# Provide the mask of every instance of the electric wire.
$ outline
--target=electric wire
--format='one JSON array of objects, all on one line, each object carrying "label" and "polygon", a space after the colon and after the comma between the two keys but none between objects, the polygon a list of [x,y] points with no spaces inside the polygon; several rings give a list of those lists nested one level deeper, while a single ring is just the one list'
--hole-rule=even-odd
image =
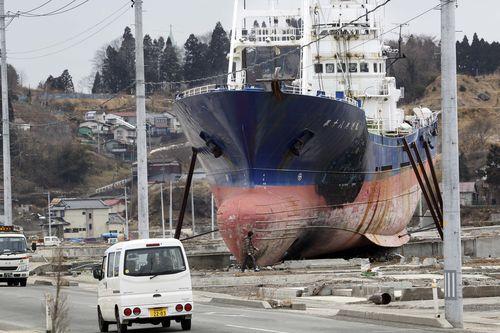
[{"label": "electric wire", "polygon": [[119,12],[124,8],[129,6],[129,0],[127,0],[125,4],[112,13],[90,27],[79,33],[59,42],[54,43],[49,45],[42,48],[35,49],[23,51],[13,51],[8,53],[11,54],[20,54],[37,53],[37,52],[46,50],[64,44],[77,38],[81,36],[99,26],[110,18],[112,17]]},{"label": "electric wire", "polygon": [[26,11],[19,11],[20,14],[28,14],[39,9],[40,9],[45,6],[52,2],[54,0],[49,0],[44,3],[30,10]]},{"label": "electric wire", "polygon": [[49,12],[41,14],[24,13],[20,12],[19,15],[22,17],[28,17],[32,18],[37,17],[44,17],[57,15],[65,13],[73,10],[80,7],[85,4],[89,2],[91,0],[84,0],[80,3],[73,6],[74,7],[67,8],[79,0],[71,0],[70,2],[63,6],[59,8]]},{"label": "electric wire", "polygon": [[88,36],[81,40],[66,47],[59,50],[48,53],[42,55],[30,57],[10,57],[11,59],[20,60],[30,60],[43,58],[61,53],[81,44],[98,34],[115,22],[127,13],[129,12],[129,8],[124,9],[126,10],[122,10],[122,12],[112,20],[102,27]]}]

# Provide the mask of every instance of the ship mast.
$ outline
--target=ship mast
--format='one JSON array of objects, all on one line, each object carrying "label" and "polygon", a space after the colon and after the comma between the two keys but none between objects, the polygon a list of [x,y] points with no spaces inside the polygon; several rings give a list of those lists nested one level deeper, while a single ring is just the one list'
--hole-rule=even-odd
[{"label": "ship mast", "polygon": [[228,68],[228,74],[227,85],[230,86],[233,82],[233,76],[234,78],[233,69],[235,49],[235,43],[237,39],[237,28],[238,16],[239,4],[239,0],[234,0],[233,18],[231,35],[229,59]]},{"label": "ship mast", "polygon": [[303,28],[302,51],[301,74],[302,82],[302,93],[305,94],[307,93],[309,86],[309,81],[311,68],[309,64],[313,63],[312,62],[311,55],[312,33],[311,4],[311,0],[303,0],[302,11]]}]

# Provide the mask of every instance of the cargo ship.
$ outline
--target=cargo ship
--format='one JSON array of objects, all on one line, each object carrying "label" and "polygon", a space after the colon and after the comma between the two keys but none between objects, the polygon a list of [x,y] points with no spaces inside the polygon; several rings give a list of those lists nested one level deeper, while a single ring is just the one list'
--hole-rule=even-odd
[{"label": "cargo ship", "polygon": [[[381,9],[377,0],[303,0],[299,8],[283,8],[274,0],[270,2],[270,8],[248,8],[246,4],[235,0],[227,82],[194,88],[178,94],[175,105],[176,112],[191,145],[201,148],[198,159],[208,175],[218,206],[217,221],[221,235],[230,250],[240,262],[244,259],[244,239],[248,231],[253,231],[258,265],[271,265],[287,258],[316,258],[372,244],[384,247],[399,247],[410,240],[406,228],[417,206],[421,191],[403,144],[403,138],[410,144],[415,143],[424,158],[424,141],[430,146],[432,155],[436,154],[437,126],[438,114],[426,108],[417,108],[406,112],[397,107],[404,90],[397,87],[395,78],[387,76],[387,65],[397,52],[384,44]],[[268,59],[263,60],[256,55],[266,54]],[[296,73],[289,65],[296,63]]]}]

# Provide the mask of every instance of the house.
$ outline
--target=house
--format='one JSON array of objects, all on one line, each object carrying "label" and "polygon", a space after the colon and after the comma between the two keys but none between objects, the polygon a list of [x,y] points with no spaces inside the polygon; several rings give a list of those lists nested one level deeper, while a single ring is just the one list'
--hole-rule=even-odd
[{"label": "house", "polygon": [[126,122],[134,126],[138,125],[137,124],[137,117],[136,112],[118,112],[113,114],[116,116],[118,116],[120,117]]},{"label": "house", "polygon": [[125,144],[134,144],[136,139],[136,131],[135,126],[127,123],[125,124],[121,124],[116,126],[112,128],[113,135],[113,139],[118,142]]},{"label": "house", "polygon": [[103,233],[108,233],[109,207],[105,205],[103,201],[96,199],[60,198],[52,200],[51,207],[53,218],[65,221],[63,230],[64,238],[100,238]]},{"label": "house", "polygon": [[470,206],[475,205],[477,204],[478,196],[476,189],[475,183],[473,182],[463,182],[461,183],[460,184],[460,205],[463,206]]},{"label": "house", "polygon": [[181,127],[179,122],[176,117],[171,114],[167,112],[162,114],[148,114],[147,119],[150,126],[151,136],[162,136],[167,135],[173,133],[181,133]]},{"label": "house", "polygon": [[121,234],[125,234],[125,227],[126,223],[124,218],[120,215],[116,213],[111,213],[110,215],[109,213],[109,218],[107,224],[107,232],[110,233]]},{"label": "house", "polygon": [[99,111],[87,111],[84,117],[85,121],[93,121],[103,123],[105,123],[105,119],[106,115],[105,112]]},{"label": "house", "polygon": [[108,140],[105,144],[106,151],[111,154],[113,154],[115,158],[119,158],[123,160],[134,160],[136,156],[136,152],[135,147],[134,145],[130,144],[123,143],[113,139],[112,140]]},{"label": "house", "polygon": [[124,215],[125,211],[125,199],[123,198],[114,198],[116,199],[112,199],[104,200],[104,204],[110,208],[110,214],[117,214]]},{"label": "house", "polygon": [[109,134],[111,126],[107,124],[96,121],[84,121],[86,122],[82,122],[79,126],[79,134],[88,134],[90,129],[91,134],[97,135],[97,134],[101,135],[105,135]]}]

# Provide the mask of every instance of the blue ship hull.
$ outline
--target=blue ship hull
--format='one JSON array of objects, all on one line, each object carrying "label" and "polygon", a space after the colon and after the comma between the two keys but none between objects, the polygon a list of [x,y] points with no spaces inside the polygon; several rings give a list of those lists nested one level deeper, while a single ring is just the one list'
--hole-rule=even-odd
[{"label": "blue ship hull", "polygon": [[[418,202],[418,187],[406,153],[402,146],[402,137],[388,137],[369,133],[364,110],[344,102],[321,97],[287,94],[278,99],[273,93],[257,89],[238,91],[219,90],[180,99],[175,104],[176,113],[191,144],[196,147],[205,147],[207,142],[216,143],[223,155],[216,159],[207,149],[198,156],[212,184],[219,208],[218,221],[221,233],[229,248],[238,258],[242,257],[242,240],[249,229],[256,233],[256,241],[262,249],[258,259],[261,264],[273,263],[290,253],[300,257],[310,257],[343,250],[370,242],[385,246],[398,246],[409,240],[405,231]],[[425,157],[422,141],[426,140],[436,148],[436,122],[405,136],[408,143],[417,142],[421,156]]]}]

